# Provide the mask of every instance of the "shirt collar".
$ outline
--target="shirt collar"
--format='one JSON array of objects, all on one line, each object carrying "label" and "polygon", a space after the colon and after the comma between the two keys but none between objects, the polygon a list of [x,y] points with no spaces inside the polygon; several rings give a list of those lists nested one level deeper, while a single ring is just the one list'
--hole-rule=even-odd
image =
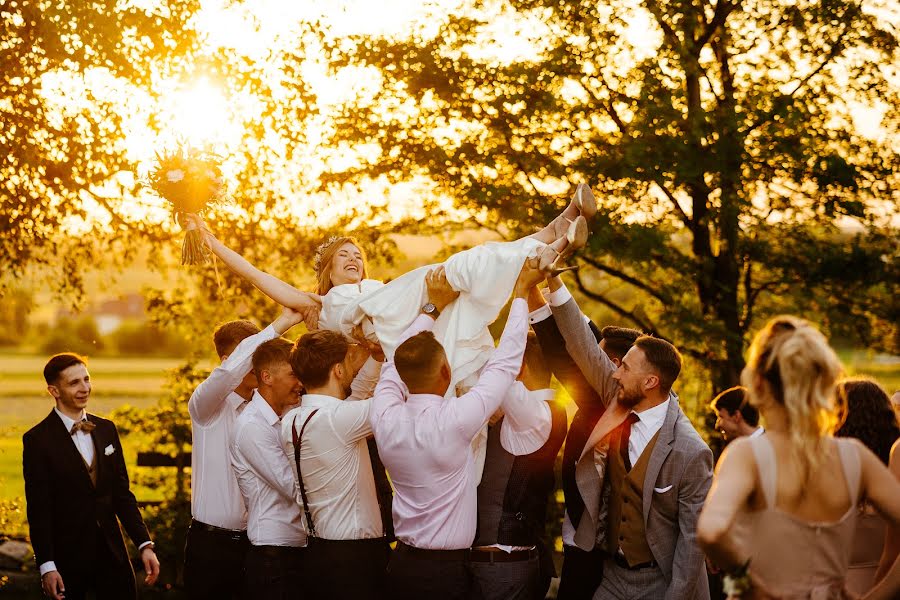
[{"label": "shirt collar", "polygon": [[406,404],[420,406],[427,406],[433,404],[440,404],[444,399],[444,397],[433,394],[409,394]]},{"label": "shirt collar", "polygon": [[654,407],[645,410],[639,413],[634,413],[638,416],[639,422],[652,427],[661,426],[666,416],[671,398],[670,397],[660,404]]},{"label": "shirt collar", "polygon": [[265,399],[261,396],[257,390],[254,390],[253,397],[251,404],[256,407],[256,409],[268,425],[274,425],[280,422],[280,417],[275,412]]},{"label": "shirt collar", "polygon": [[[67,431],[71,431],[72,426],[77,422],[64,414],[55,406],[53,409],[62,421]],[[86,414],[83,408],[80,417],[77,421],[81,421],[86,419]]]},{"label": "shirt collar", "polygon": [[[226,400],[232,408],[232,409],[237,410],[240,406],[246,402],[249,402],[249,400],[245,400],[242,396],[233,391],[226,397]],[[251,395],[251,400],[253,398]]]},{"label": "shirt collar", "polygon": [[311,408],[322,408],[334,406],[343,401],[332,396],[321,394],[304,394],[301,398],[301,406]]},{"label": "shirt collar", "polygon": [[763,427],[757,427],[757,429],[750,434],[748,438],[754,438],[763,435],[765,431]]}]

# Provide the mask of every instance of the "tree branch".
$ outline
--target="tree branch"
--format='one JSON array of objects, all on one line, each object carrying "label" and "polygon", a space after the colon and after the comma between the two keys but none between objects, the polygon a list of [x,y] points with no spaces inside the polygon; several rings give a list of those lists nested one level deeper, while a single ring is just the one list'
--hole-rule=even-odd
[{"label": "tree branch", "polygon": [[661,337],[654,324],[648,320],[642,318],[633,311],[628,310],[619,304],[609,299],[602,295],[592,291],[587,288],[579,273],[575,270],[574,274],[576,283],[581,291],[589,298],[602,304],[637,325],[643,332]]},{"label": "tree branch", "polygon": [[694,42],[694,47],[691,51],[698,58],[702,49],[706,45],[718,29],[724,25],[725,21],[732,11],[736,8],[737,4],[729,2],[725,0],[718,0],[715,6],[713,17],[706,27],[703,33]]},{"label": "tree branch", "polygon": [[678,211],[681,220],[692,232],[694,227],[694,223],[681,206],[673,194],[670,192],[659,178],[655,178],[653,182],[663,193],[670,201],[675,209]]},{"label": "tree branch", "polygon": [[599,270],[615,277],[635,287],[644,291],[664,304],[667,305],[672,302],[671,298],[661,292],[657,289],[616,268],[589,257],[582,255],[581,258],[586,263]]}]

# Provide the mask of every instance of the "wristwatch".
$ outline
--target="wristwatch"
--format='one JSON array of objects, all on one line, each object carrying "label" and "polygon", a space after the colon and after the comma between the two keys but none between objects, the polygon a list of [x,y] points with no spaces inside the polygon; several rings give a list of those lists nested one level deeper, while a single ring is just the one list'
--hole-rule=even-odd
[{"label": "wristwatch", "polygon": [[439,316],[440,312],[434,304],[428,301],[421,309],[423,313],[430,316],[436,320]]}]

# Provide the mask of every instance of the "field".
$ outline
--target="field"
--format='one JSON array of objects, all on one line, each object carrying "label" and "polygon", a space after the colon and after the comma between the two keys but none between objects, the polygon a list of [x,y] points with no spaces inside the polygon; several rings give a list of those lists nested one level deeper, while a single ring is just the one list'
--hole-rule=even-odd
[{"label": "field", "polygon": [[[25,357],[17,355],[0,355],[0,456],[0,533],[10,535],[22,535],[26,533],[24,517],[24,484],[21,474],[21,436],[26,430],[46,416],[53,406],[52,400],[47,393],[40,374],[45,360],[41,357]],[[178,359],[141,359],[93,358],[89,364],[94,388],[90,405],[90,411],[104,416],[113,410],[127,404],[137,407],[148,407],[155,403],[165,383],[165,371],[178,365]],[[900,359],[893,357],[880,357],[861,352],[842,352],[841,357],[850,373],[868,375],[875,378],[891,393],[900,388]],[[702,410],[708,400],[700,397],[702,385],[687,379],[682,386],[682,401],[688,410]],[[138,448],[125,437],[123,442],[130,473],[134,473]],[[158,500],[146,490],[136,486],[135,493],[139,500]],[[16,504],[22,509],[18,512],[2,509]],[[3,526],[4,517],[9,521]]]}]

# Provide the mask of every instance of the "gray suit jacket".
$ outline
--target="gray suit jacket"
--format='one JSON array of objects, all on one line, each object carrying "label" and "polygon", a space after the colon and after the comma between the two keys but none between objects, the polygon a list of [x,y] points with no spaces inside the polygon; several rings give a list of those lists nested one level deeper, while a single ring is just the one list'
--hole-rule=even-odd
[{"label": "gray suit jacket", "polygon": [[[643,492],[643,510],[647,542],[668,583],[666,598],[671,600],[696,599],[707,600],[709,596],[704,557],[696,541],[696,523],[712,481],[713,456],[709,448],[680,409],[676,395],[670,394],[670,404],[656,444],[650,457]],[[575,544],[587,552],[594,548],[598,530],[605,525],[601,500],[606,463],[595,461],[595,446],[604,454],[605,437],[622,422],[630,411],[620,407],[614,399],[590,435],[576,467],[576,481],[585,503],[585,512],[576,527]],[[616,367],[598,346],[574,299],[561,306],[551,308],[565,340],[568,351],[588,380],[602,398],[614,397],[613,387],[617,385],[611,377]]]}]

